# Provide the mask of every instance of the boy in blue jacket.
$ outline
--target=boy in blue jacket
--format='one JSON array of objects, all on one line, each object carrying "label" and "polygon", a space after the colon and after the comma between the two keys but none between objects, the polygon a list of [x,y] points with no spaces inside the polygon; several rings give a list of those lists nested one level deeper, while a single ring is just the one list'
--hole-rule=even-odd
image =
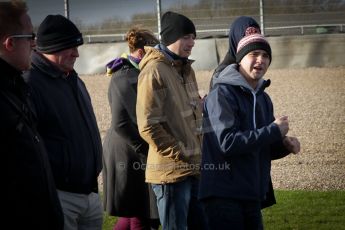
[{"label": "boy in blue jacket", "polygon": [[271,160],[281,158],[291,153],[298,153],[300,149],[300,144],[297,138],[286,136],[289,129],[289,123],[287,115],[274,119],[273,107],[270,97],[263,91],[270,85],[270,81],[262,79],[272,60],[271,48],[267,40],[253,28],[248,27],[244,36],[238,43],[236,55],[236,63],[229,65],[219,75],[213,79],[213,85],[212,90],[207,97],[204,106],[204,116],[203,127],[204,131],[202,157],[202,166],[199,197],[202,202],[210,229],[263,229],[261,210],[261,203],[265,198],[269,189],[270,181]]}]

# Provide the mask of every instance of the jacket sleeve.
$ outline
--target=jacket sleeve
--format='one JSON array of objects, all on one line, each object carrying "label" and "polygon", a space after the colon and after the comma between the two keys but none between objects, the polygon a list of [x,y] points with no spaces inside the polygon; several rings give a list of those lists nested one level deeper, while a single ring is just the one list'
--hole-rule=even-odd
[{"label": "jacket sleeve", "polygon": [[113,77],[110,83],[109,90],[109,101],[111,109],[112,117],[112,127],[118,135],[120,135],[135,152],[142,155],[147,156],[148,149],[148,145],[140,136],[136,124],[135,105],[136,107],[136,93],[126,78]]},{"label": "jacket sleeve", "polygon": [[[271,144],[271,150],[270,152],[271,156],[271,160],[273,160],[280,159],[290,154],[289,153],[289,152],[285,147],[283,143],[283,139],[279,139],[281,140],[276,141]],[[275,120],[274,113],[273,105],[271,100],[268,94],[264,93],[264,98],[268,107],[269,113],[271,117],[270,120],[273,122]]]},{"label": "jacket sleeve", "polygon": [[277,141],[271,145],[271,160],[281,159],[282,158],[290,154],[291,153],[287,150],[282,141]]},{"label": "jacket sleeve", "polygon": [[138,91],[136,109],[137,119],[139,131],[140,134],[145,141],[149,143],[150,147],[156,152],[162,156],[174,159],[175,161],[182,160],[181,148],[184,146],[180,143],[169,133],[169,128],[167,124],[167,118],[164,112],[164,104],[168,89],[166,87],[158,72],[157,68],[152,70],[148,70],[140,73],[138,83]]},{"label": "jacket sleeve", "polygon": [[219,86],[208,95],[204,108],[204,112],[208,118],[208,127],[204,127],[205,131],[213,132],[219,148],[225,156],[230,156],[246,154],[250,154],[257,151],[263,145],[269,145],[277,141],[281,140],[281,135],[278,126],[273,123],[258,129],[246,130],[239,129],[244,126],[241,122],[239,110],[239,104],[233,96],[228,87],[223,86]]}]

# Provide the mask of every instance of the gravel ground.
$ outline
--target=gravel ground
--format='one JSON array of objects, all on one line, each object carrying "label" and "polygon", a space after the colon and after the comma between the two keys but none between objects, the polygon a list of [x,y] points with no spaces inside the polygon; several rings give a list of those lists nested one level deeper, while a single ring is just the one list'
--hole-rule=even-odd
[{"label": "gravel ground", "polygon": [[[272,172],[273,184],[276,189],[302,190],[345,190],[345,67],[337,68],[317,68],[269,70],[264,79],[271,79],[271,85],[267,90],[274,104],[276,116],[283,115],[289,115],[290,127],[289,135],[299,137],[302,149],[299,155],[291,155],[279,160],[273,161],[272,166]],[[110,111],[107,99],[108,86],[110,78],[103,75],[93,75],[91,76],[82,76],[91,95],[101,135],[103,138],[110,124]],[[208,71],[196,72],[201,95],[206,94],[208,90],[208,83],[212,72]]]}]

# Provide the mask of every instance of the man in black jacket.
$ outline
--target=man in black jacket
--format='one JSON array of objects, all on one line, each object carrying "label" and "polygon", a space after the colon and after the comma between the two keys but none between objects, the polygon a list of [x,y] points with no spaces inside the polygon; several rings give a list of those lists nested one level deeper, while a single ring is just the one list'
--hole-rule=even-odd
[{"label": "man in black jacket", "polygon": [[36,129],[36,117],[29,103],[27,86],[22,77],[22,71],[30,68],[30,55],[35,44],[32,24],[27,12],[26,4],[21,1],[0,2],[0,109],[0,120],[1,124],[0,133],[1,168],[4,172],[1,179],[5,192],[2,196],[1,208],[3,213],[1,225],[6,226],[10,229],[31,229],[42,230],[49,229],[62,230],[64,219],[51,170],[47,153],[42,140]]},{"label": "man in black jacket", "polygon": [[77,47],[83,44],[82,35],[76,26],[68,19],[60,15],[48,15],[39,26],[37,37],[37,51],[32,54],[32,68],[24,75],[32,89],[32,96],[38,118],[38,129],[44,139],[48,153],[65,218],[65,230],[74,229],[102,229],[103,210],[99,194],[97,178],[102,168],[102,149],[100,136],[92,106],[90,97],[84,84],[74,69],[74,64],[79,55]]}]

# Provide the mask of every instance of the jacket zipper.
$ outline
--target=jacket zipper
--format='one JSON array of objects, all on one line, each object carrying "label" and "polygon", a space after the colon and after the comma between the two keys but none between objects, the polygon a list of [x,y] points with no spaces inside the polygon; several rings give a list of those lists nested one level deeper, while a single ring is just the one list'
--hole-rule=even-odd
[{"label": "jacket zipper", "polygon": [[256,128],[256,112],[255,114],[256,106],[256,95],[252,90],[251,92],[253,96],[254,101],[253,102],[253,124],[255,130]]}]

